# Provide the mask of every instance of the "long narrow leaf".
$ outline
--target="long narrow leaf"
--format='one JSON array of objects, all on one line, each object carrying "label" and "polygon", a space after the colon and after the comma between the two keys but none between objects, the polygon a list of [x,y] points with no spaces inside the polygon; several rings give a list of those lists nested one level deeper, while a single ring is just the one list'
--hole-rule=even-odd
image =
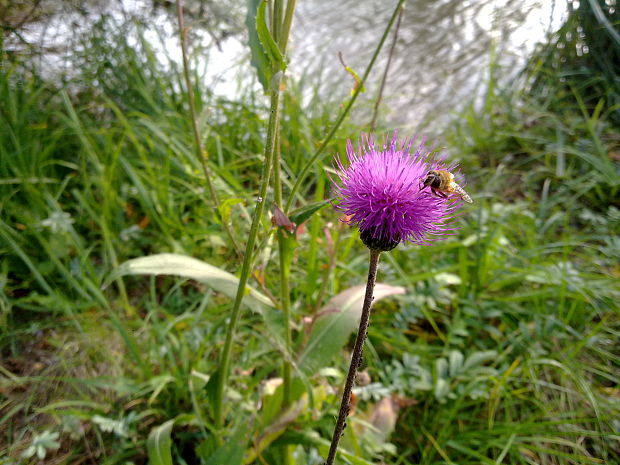
[{"label": "long narrow leaf", "polygon": [[[336,296],[320,311],[312,329],[308,342],[303,349],[298,358],[298,365],[301,371],[307,374],[314,373],[321,367],[326,365],[334,355],[338,353],[346,343],[350,335],[358,326],[365,293],[365,286],[361,285],[345,290]],[[405,288],[378,283],[375,287],[374,294],[374,301],[393,295],[405,294]]]},{"label": "long narrow leaf", "polygon": [[267,1],[263,0],[258,7],[256,19],[256,29],[259,39],[265,50],[273,67],[278,70],[282,70],[286,69],[286,64],[283,56],[278,46],[269,30],[267,22],[266,13]]},{"label": "long narrow leaf", "polygon": [[256,70],[257,76],[265,92],[268,91],[271,78],[271,69],[268,55],[259,38],[256,25],[257,23],[257,14],[259,6],[263,0],[248,0],[247,4],[246,25],[248,29],[248,36],[249,40],[248,44],[251,52],[251,64]]},{"label": "long narrow leaf", "polygon": [[[125,262],[108,277],[106,284],[121,276],[128,275],[172,275],[196,280],[231,298],[235,296],[238,281],[237,277],[219,268],[195,258],[179,254],[164,253],[133,259]],[[269,298],[248,286],[243,302],[251,309],[260,313],[267,307],[271,307],[272,303]]]},{"label": "long narrow leaf", "polygon": [[172,443],[171,438],[171,433],[174,422],[174,420],[170,420],[152,429],[147,440],[147,449],[150,462],[151,465],[173,465],[171,450]]}]

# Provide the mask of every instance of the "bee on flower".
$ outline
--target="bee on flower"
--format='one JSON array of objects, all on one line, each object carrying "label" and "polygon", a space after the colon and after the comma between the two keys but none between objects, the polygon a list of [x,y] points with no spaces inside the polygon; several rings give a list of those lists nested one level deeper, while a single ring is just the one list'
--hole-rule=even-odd
[{"label": "bee on flower", "polygon": [[[434,187],[435,179],[430,179],[430,173],[449,172],[454,180],[455,165],[446,165],[440,160],[430,161],[422,143],[415,147],[413,139],[398,140],[395,133],[391,139],[386,138],[382,146],[378,146],[371,135],[362,135],[362,140],[355,151],[351,142],[347,142],[347,157],[349,162],[347,166],[337,157],[335,165],[339,182],[335,182],[334,194],[339,202],[337,206],[348,218],[348,224],[357,226],[360,231],[360,237],[370,249],[386,251],[396,247],[401,241],[427,245],[452,233],[455,229],[453,222],[456,212],[462,203],[458,201],[447,201],[447,195],[437,195],[438,189]],[[459,194],[464,201],[471,198],[466,198],[457,190],[448,192]],[[435,192],[425,189],[429,184]]]}]

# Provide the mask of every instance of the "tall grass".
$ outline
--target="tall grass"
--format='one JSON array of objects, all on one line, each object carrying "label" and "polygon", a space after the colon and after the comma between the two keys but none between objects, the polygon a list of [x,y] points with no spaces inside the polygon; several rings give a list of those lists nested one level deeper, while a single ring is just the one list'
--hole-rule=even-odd
[{"label": "tall grass", "polygon": [[[220,223],[227,220],[243,242],[247,236],[263,157],[266,107],[263,100],[249,93],[237,102],[219,98],[199,84],[194,95],[213,177],[222,205],[218,213],[206,201],[202,169],[195,155],[179,68],[160,65],[146,40],[128,44],[128,30],[104,21],[94,29],[77,61],[80,72],[69,84],[50,83],[4,55],[0,75],[0,325],[0,412],[0,457],[6,461],[36,463],[35,455],[25,458],[30,447],[40,444],[49,463],[166,463],[167,453],[175,463],[321,463],[329,444],[346,359],[339,350],[303,359],[314,329],[334,313],[330,299],[364,280],[366,258],[354,232],[343,225],[330,207],[315,211],[296,236],[297,247],[290,261],[290,294],[294,370],[289,411],[280,412],[283,394],[279,379],[283,354],[274,328],[282,328],[278,310],[243,314],[231,359],[233,367],[227,397],[232,414],[222,429],[215,423],[210,382],[224,343],[230,303],[224,292],[214,292],[202,282],[161,276],[108,279],[113,269],[130,258],[162,252],[184,253],[235,274],[241,264]],[[484,109],[466,108],[447,134],[448,152],[458,154],[475,204],[461,217],[459,235],[432,248],[402,247],[386,255],[380,282],[408,289],[408,294],[377,303],[363,369],[369,378],[356,388],[357,406],[342,441],[341,463],[506,463],[527,464],[618,463],[619,302],[618,267],[618,132],[613,109],[579,88],[549,87],[542,101],[531,74],[504,90],[489,84]],[[289,82],[282,104],[282,183],[287,191],[319,146],[339,105],[316,98],[302,107],[302,96],[312,92],[312,82]],[[277,248],[269,222],[265,218],[259,230],[252,286],[279,296]],[[311,167],[296,199],[308,204],[329,198],[329,162]],[[326,151],[344,153],[344,140],[358,132],[344,123]]]}]

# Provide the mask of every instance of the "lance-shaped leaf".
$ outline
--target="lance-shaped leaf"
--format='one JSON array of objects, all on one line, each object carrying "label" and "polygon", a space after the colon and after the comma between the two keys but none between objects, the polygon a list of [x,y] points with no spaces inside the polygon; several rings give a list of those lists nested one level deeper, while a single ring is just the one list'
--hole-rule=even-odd
[{"label": "lance-shaped leaf", "polygon": [[326,206],[331,204],[333,200],[329,199],[310,204],[300,208],[290,213],[289,217],[291,221],[298,225],[306,221],[314,214]]},{"label": "lance-shaped leaf", "polygon": [[241,465],[243,462],[243,458],[249,438],[249,433],[251,426],[251,421],[240,421],[233,435],[226,440],[219,448],[212,452],[206,452],[204,445],[198,446],[197,451],[198,455],[204,460],[205,465]]},{"label": "lance-shaped leaf", "polygon": [[[337,295],[329,301],[327,305],[321,309],[313,324],[309,339],[298,358],[298,365],[301,371],[309,375],[315,372],[320,368],[327,365],[335,354],[339,353],[348,340],[352,332],[358,328],[365,292],[365,285],[360,285],[346,290]],[[405,288],[398,286],[392,286],[385,284],[377,283],[374,290],[374,301],[393,295],[405,293]]]},{"label": "lance-shaped leaf", "polygon": [[284,57],[269,30],[266,13],[267,4],[267,0],[262,0],[258,7],[256,18],[256,29],[259,39],[265,50],[273,68],[279,71],[282,71],[286,69],[286,63]]},{"label": "lance-shaped leaf", "polygon": [[171,431],[175,420],[170,420],[152,429],[147,440],[147,449],[149,458],[149,462],[153,465],[171,465],[173,464],[171,452]]},{"label": "lance-shaped leaf", "polygon": [[249,45],[251,53],[251,64],[256,70],[258,78],[265,92],[268,91],[272,74],[269,58],[259,38],[256,26],[256,20],[258,8],[263,0],[248,0],[247,4],[246,25],[248,29]]},{"label": "lance-shaped leaf", "polygon": [[249,44],[251,52],[251,63],[256,69],[258,78],[265,92],[268,92],[271,88],[274,71],[282,71],[286,69],[286,62],[268,27],[266,11],[267,3],[265,0],[248,0],[247,4],[246,25],[248,29]]},{"label": "lance-shaped leaf", "polygon": [[[195,280],[204,284],[214,290],[234,299],[236,294],[239,281],[236,276],[210,264],[186,255],[165,253],[133,259],[125,262],[110,274],[105,285],[122,276],[129,275],[171,275]],[[282,336],[283,332],[282,312],[271,311],[274,305],[268,297],[246,285],[245,294],[242,300],[243,304],[253,311],[261,315],[267,329],[267,340],[278,350],[283,353],[287,352],[285,343]],[[217,377],[217,372],[213,374],[213,378]]]},{"label": "lance-shaped leaf", "polygon": [[[109,277],[107,283],[111,282],[121,276],[128,275],[171,275],[196,280],[231,298],[235,297],[239,281],[236,276],[210,264],[189,256],[179,254],[163,253],[129,260],[120,265]],[[263,294],[247,286],[243,303],[256,312],[263,313],[266,306],[273,307],[272,302]]]}]

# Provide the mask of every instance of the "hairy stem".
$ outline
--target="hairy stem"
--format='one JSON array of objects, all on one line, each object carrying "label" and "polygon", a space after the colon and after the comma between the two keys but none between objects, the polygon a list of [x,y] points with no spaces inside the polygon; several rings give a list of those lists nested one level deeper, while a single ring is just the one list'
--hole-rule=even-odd
[{"label": "hairy stem", "polygon": [[[291,385],[292,381],[290,355],[292,347],[290,303],[290,284],[289,280],[290,258],[286,252],[287,244],[287,239],[284,231],[279,231],[278,235],[280,286],[280,301],[283,312],[286,352],[283,363],[283,393],[282,410],[289,406],[291,398]],[[282,0],[276,0],[275,7],[276,15],[274,19],[272,32],[283,55],[286,56],[288,39],[292,23],[296,0],[288,0],[284,17],[281,24]],[[283,211],[283,199],[280,141],[280,137],[277,133],[276,140],[276,147],[274,159],[274,194],[276,206]],[[290,463],[288,450],[285,454],[285,462]]]},{"label": "hairy stem", "polygon": [[296,0],[288,0],[287,3],[283,24],[280,34],[277,40],[282,53],[284,56],[286,53],[290,32],[292,25],[293,18],[296,5]]},{"label": "hairy stem", "polygon": [[279,36],[281,32],[282,18],[283,4],[283,0],[273,0],[273,2],[271,5],[270,30],[273,37],[277,43]]},{"label": "hairy stem", "polygon": [[[228,379],[233,338],[240,315],[240,307],[245,291],[253,260],[253,249],[255,244],[269,184],[269,177],[276,161],[277,163],[276,173],[278,177],[276,184],[275,194],[282,204],[282,193],[280,173],[279,149],[277,151],[279,127],[280,97],[280,82],[272,82],[270,113],[265,150],[265,157],[258,198],[243,258],[242,268],[236,296],[233,306],[231,317],[221,358],[214,410],[215,421],[218,426],[222,426],[224,422],[224,417],[222,409],[224,394]],[[280,28],[280,22],[282,7],[282,0],[277,0],[272,19],[272,33],[275,37],[282,54],[286,55],[286,48],[291,27],[296,0],[288,0],[283,23]],[[287,299],[283,299],[283,307],[285,313],[287,350],[290,350],[290,316],[287,312],[290,307],[288,299],[288,273],[281,272],[281,278],[284,282],[282,287],[286,290]],[[288,383],[290,387],[290,364],[288,364]],[[275,153],[278,153],[277,159],[274,163]],[[285,362],[285,375],[287,368],[287,362]]]},{"label": "hairy stem", "polygon": [[370,256],[369,269],[365,296],[361,315],[359,328],[355,342],[350,365],[344,388],[338,417],[334,431],[327,460],[324,465],[333,465],[337,451],[339,440],[343,433],[350,408],[350,401],[352,389],[363,354],[363,348],[367,333],[369,322],[370,312],[373,299],[373,292],[376,280],[376,276],[380,252],[375,250],[370,250]]},{"label": "hairy stem", "polygon": [[241,312],[241,304],[246,291],[246,287],[249,277],[252,264],[253,251],[262,217],[273,164],[276,134],[279,122],[279,106],[280,94],[277,87],[271,93],[270,115],[268,124],[267,139],[264,154],[265,161],[263,167],[258,195],[246,246],[237,290],[220,362],[214,406],[214,413],[216,425],[220,426],[224,425],[224,416],[222,406],[230,369],[230,361],[232,349],[232,343]]},{"label": "hairy stem", "polygon": [[[281,226],[277,234],[278,241],[278,245],[280,285],[280,303],[283,314],[284,324],[284,337],[287,353],[283,361],[283,370],[282,374],[283,382],[283,392],[282,409],[285,409],[290,403],[291,381],[291,364],[289,359],[289,355],[291,351],[292,342],[290,324],[290,282],[289,284],[290,261],[286,250],[287,246],[287,240],[286,233]],[[282,192],[281,164],[280,139],[278,134],[276,138],[276,145],[274,157],[274,196],[276,206],[281,210],[283,205]]]},{"label": "hairy stem", "polygon": [[289,273],[290,264],[288,263],[288,259],[284,250],[286,246],[285,244],[286,238],[282,230],[278,237],[279,247],[281,296],[280,300],[282,308],[284,321],[285,342],[287,353],[283,362],[283,395],[282,408],[285,409],[290,404],[291,388],[291,366],[290,357],[292,342],[290,323],[291,318],[290,311],[290,296]]}]

